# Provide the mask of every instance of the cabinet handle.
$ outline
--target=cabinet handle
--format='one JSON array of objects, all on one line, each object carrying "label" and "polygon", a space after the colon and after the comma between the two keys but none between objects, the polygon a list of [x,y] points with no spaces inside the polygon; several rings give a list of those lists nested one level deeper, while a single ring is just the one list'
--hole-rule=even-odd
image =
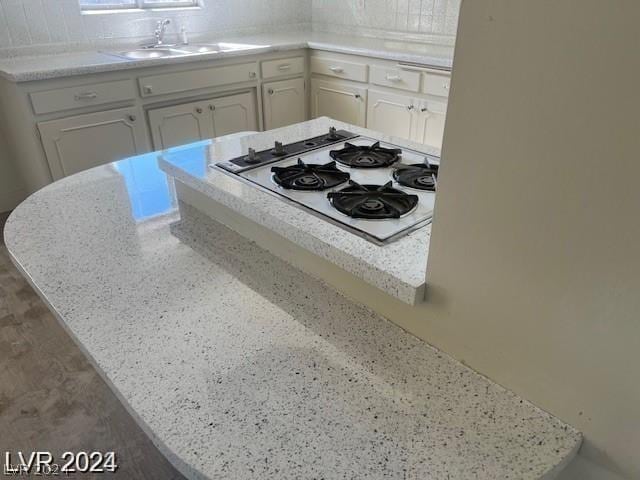
[{"label": "cabinet handle", "polygon": [[209,107],[208,107],[210,111],[215,111],[215,106],[213,105],[209,105]]},{"label": "cabinet handle", "polygon": [[424,113],[428,112],[428,108],[426,107],[422,107],[420,111],[423,113]]},{"label": "cabinet handle", "polygon": [[389,81],[394,82],[398,82],[402,81],[402,78],[398,75],[386,75],[386,80]]},{"label": "cabinet handle", "polygon": [[450,84],[448,83],[444,83],[443,85],[443,89],[448,90],[449,90],[450,86]]},{"label": "cabinet handle", "polygon": [[153,92],[153,87],[149,85],[147,85],[143,87],[143,90],[145,94],[152,94]]},{"label": "cabinet handle", "polygon": [[407,109],[410,111],[414,110],[415,106],[414,105],[410,105],[406,107],[408,108]]},{"label": "cabinet handle", "polygon": [[85,100],[96,99],[98,95],[96,92],[85,92],[83,93],[79,93],[74,95],[75,100],[78,101]]},{"label": "cabinet handle", "polygon": [[278,66],[278,69],[282,71],[286,71],[290,69],[291,67],[291,65],[289,64],[283,64]]},{"label": "cabinet handle", "polygon": [[334,67],[329,67],[330,70],[335,73],[343,73],[344,71],[345,70],[341,67],[332,66]]},{"label": "cabinet handle", "polygon": [[273,89],[269,88],[271,89],[268,89],[268,94],[270,95],[274,95],[274,93],[275,93]]},{"label": "cabinet handle", "polygon": [[249,72],[249,78],[256,78],[257,75],[256,72]]},{"label": "cabinet handle", "polygon": [[203,109],[200,107],[198,107],[195,109],[196,113],[201,114],[203,113]]},{"label": "cabinet handle", "polygon": [[360,94],[356,94],[355,93],[354,98],[358,100],[362,98]]},{"label": "cabinet handle", "polygon": [[128,117],[129,121],[134,122],[135,122],[137,118],[136,117],[135,115],[128,115]]}]

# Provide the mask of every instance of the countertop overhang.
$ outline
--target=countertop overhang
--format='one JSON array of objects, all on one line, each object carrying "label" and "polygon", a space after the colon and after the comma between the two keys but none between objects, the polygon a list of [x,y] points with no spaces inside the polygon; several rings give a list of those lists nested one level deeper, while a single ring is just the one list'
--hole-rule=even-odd
[{"label": "countertop overhang", "polygon": [[[137,60],[127,60],[104,51],[84,51],[5,58],[0,58],[0,76],[17,83],[114,71],[127,70],[164,65],[170,65],[244,56],[270,52],[285,51],[305,48],[372,57],[429,66],[438,69],[451,70],[453,61],[453,46],[444,44],[424,43],[313,32],[293,32],[235,36],[209,39],[203,42],[222,42],[244,44],[248,48],[225,52],[178,57]],[[114,48],[114,52],[123,49]]]}]

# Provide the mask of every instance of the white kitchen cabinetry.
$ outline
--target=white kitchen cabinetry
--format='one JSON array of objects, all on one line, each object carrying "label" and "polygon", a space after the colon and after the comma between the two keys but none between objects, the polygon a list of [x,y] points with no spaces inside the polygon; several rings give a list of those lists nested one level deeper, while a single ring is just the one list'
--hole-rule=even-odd
[{"label": "white kitchen cabinetry", "polygon": [[447,109],[447,98],[439,100],[424,100],[420,102],[420,107],[418,113],[418,120],[413,138],[414,141],[441,149],[442,145],[444,132]]},{"label": "white kitchen cabinetry", "polygon": [[39,123],[38,127],[47,160],[54,180],[97,166],[148,151],[149,145],[144,118],[140,109],[136,107],[131,107],[71,117]]},{"label": "white kitchen cabinetry", "polygon": [[213,138],[242,131],[252,131],[257,129],[256,101],[253,92],[243,93],[149,110],[149,123],[152,134],[154,148],[159,150],[203,139]]},{"label": "white kitchen cabinetry", "polygon": [[292,79],[268,83],[263,85],[263,98],[264,120],[265,129],[269,130],[305,121],[306,119],[306,108],[305,81],[301,78]]},{"label": "white kitchen cabinetry", "polygon": [[336,81],[328,81],[313,79],[311,87],[311,99],[312,117],[326,116],[341,121],[359,126],[364,127],[366,122],[366,107],[367,89],[364,87],[357,86]]},{"label": "white kitchen cabinetry", "polygon": [[381,132],[386,134],[403,138],[411,139],[416,129],[417,118],[416,111],[415,100],[410,96],[373,90],[369,90],[368,98],[367,119],[367,128]]},{"label": "white kitchen cabinetry", "polygon": [[373,90],[369,90],[368,99],[367,128],[390,135],[404,138],[438,148],[442,146],[447,107],[447,99],[423,99],[401,94]]}]

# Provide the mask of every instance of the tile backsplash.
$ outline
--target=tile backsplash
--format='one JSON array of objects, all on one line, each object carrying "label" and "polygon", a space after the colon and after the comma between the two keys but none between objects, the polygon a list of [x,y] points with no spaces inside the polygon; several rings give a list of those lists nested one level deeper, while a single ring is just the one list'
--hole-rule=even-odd
[{"label": "tile backsplash", "polygon": [[437,36],[453,40],[456,30],[460,0],[203,0],[199,8],[155,11],[140,11],[109,13],[81,13],[78,0],[0,0],[0,55],[37,52],[44,47],[54,50],[78,49],[151,40],[156,20],[169,17],[172,21],[167,34],[175,35],[183,24],[194,39],[200,34],[249,33],[281,29],[286,24],[286,31],[298,28],[327,32],[376,36],[399,37],[418,40],[427,36]]},{"label": "tile backsplash", "polygon": [[170,18],[172,22],[167,31],[168,36],[177,34],[183,24],[191,35],[203,33],[251,32],[271,29],[283,24],[292,25],[309,24],[311,16],[311,0],[203,0],[198,8],[185,9],[107,13],[81,13],[78,0],[0,0],[0,49],[32,49],[36,46],[81,47],[98,46],[125,40],[136,41],[151,40],[156,21],[161,18]]}]

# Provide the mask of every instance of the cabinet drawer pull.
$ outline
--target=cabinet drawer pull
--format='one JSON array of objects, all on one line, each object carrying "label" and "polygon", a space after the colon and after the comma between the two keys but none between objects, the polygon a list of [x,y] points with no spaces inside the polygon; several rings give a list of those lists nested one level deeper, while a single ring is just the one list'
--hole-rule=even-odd
[{"label": "cabinet drawer pull", "polygon": [[402,80],[402,78],[398,75],[386,75],[386,79],[387,81],[396,82],[401,82]]},{"label": "cabinet drawer pull", "polygon": [[143,90],[145,94],[152,94],[153,92],[153,87],[149,85],[147,85],[143,87]]},{"label": "cabinet drawer pull", "polygon": [[195,109],[196,113],[201,114],[203,113],[203,109],[200,107],[198,107]]},{"label": "cabinet drawer pull", "polygon": [[268,94],[270,95],[274,95],[274,93],[275,93],[273,89],[269,88],[271,89],[268,89]]},{"label": "cabinet drawer pull", "polygon": [[215,108],[217,108],[213,105],[209,105],[209,110],[211,111],[215,111]]},{"label": "cabinet drawer pull", "polygon": [[356,94],[355,93],[354,98],[358,100],[362,98],[360,94]]},{"label": "cabinet drawer pull", "polygon": [[252,79],[257,77],[257,73],[255,72],[249,72],[249,78],[253,78]]},{"label": "cabinet drawer pull", "polygon": [[414,110],[415,106],[413,105],[409,105],[408,107],[407,105],[407,110],[411,111]]},{"label": "cabinet drawer pull", "polygon": [[76,101],[87,100],[96,99],[99,95],[95,92],[85,92],[83,93],[79,93],[74,95],[74,97]]},{"label": "cabinet drawer pull", "polygon": [[445,83],[444,82],[443,87],[445,90],[449,90],[450,86],[450,84],[449,83]]},{"label": "cabinet drawer pull", "polygon": [[341,67],[333,66],[328,68],[335,73],[343,73],[344,71],[345,70]]},{"label": "cabinet drawer pull", "polygon": [[290,70],[291,66],[290,64],[281,64],[283,65],[279,65],[278,68],[279,70],[284,71]]},{"label": "cabinet drawer pull", "polygon": [[129,121],[134,122],[135,122],[137,118],[136,117],[135,115],[128,115],[128,117]]},{"label": "cabinet drawer pull", "polygon": [[420,111],[423,113],[425,113],[429,111],[427,107],[422,107]]}]

